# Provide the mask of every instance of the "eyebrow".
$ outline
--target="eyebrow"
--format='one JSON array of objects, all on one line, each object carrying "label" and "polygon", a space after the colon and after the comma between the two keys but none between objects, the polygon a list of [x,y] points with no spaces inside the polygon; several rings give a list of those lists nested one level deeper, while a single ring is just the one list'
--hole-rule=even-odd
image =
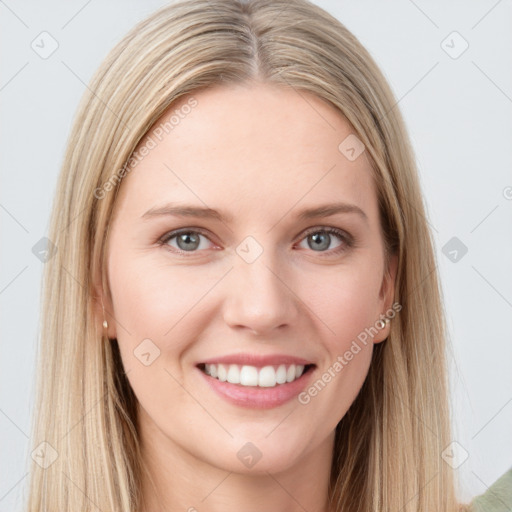
[{"label": "eyebrow", "polygon": [[[169,203],[162,206],[152,208],[143,214],[140,218],[151,218],[159,216],[191,217],[212,219],[224,222],[233,222],[233,216],[211,208],[173,203]],[[360,216],[368,223],[368,217],[364,211],[358,206],[353,204],[337,202],[304,209],[298,212],[295,216],[300,220],[306,220],[315,218],[332,216],[338,214],[354,213]]]}]

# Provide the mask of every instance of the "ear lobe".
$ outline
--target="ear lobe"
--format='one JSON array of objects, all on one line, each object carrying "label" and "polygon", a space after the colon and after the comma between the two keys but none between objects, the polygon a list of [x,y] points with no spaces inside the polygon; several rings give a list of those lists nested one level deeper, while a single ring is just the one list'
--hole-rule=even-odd
[{"label": "ear lobe", "polygon": [[[382,300],[382,310],[380,313],[380,318],[383,318],[387,311],[392,308],[398,264],[398,254],[393,254],[390,258],[388,267],[385,271],[380,293],[379,295]],[[390,331],[391,319],[381,328],[380,328],[378,333],[374,339],[374,343],[379,343],[385,340],[388,336]]]},{"label": "ear lobe", "polygon": [[393,303],[395,286],[397,272],[398,262],[398,256],[395,252],[395,254],[391,255],[389,261],[387,269],[386,269],[381,289],[380,296],[384,303],[383,305],[384,309],[383,313],[389,309],[390,309]]},{"label": "ear lobe", "polygon": [[[115,323],[112,311],[113,311],[111,302],[100,283],[96,278],[93,288],[93,305],[96,322],[102,332],[106,332],[107,337],[110,339],[116,338],[116,334]],[[106,319],[108,326],[106,329],[103,324]]]}]

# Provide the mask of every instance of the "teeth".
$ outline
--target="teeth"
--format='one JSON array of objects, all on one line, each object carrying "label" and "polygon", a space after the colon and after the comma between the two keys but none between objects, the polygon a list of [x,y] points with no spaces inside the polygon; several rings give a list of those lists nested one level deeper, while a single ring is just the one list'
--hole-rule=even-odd
[{"label": "teeth", "polygon": [[280,365],[277,370],[276,375],[276,381],[278,384],[282,384],[286,382],[287,373],[286,366],[284,365]]},{"label": "teeth", "polygon": [[[258,371],[256,367],[250,366],[242,366],[240,373],[240,384],[247,386],[258,386]],[[211,376],[215,376],[213,375],[210,373]]]},{"label": "teeth", "polygon": [[254,366],[246,365],[241,366],[234,364],[227,365],[221,364],[205,364],[204,372],[212,377],[216,378],[221,381],[226,381],[233,384],[238,384],[246,386],[273,387],[277,385],[292,382],[301,376],[304,371],[304,365],[291,365],[267,366],[260,368]]},{"label": "teeth", "polygon": [[[221,364],[219,364],[217,368],[217,378],[221,381],[226,381],[227,379],[227,371],[225,366]],[[210,365],[210,369],[212,366],[216,366],[214,365]]]},{"label": "teeth", "polygon": [[276,372],[272,366],[265,366],[259,370],[258,387],[273,387],[277,384],[276,379]]},{"label": "teeth", "polygon": [[238,365],[232,365],[234,364],[230,365],[227,374],[227,381],[233,384],[239,384],[240,382],[240,371]]}]

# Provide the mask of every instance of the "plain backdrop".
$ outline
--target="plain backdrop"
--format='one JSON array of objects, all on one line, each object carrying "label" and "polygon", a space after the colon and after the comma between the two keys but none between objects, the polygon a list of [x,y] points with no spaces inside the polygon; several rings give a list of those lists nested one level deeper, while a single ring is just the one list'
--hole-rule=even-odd
[{"label": "plain backdrop", "polygon": [[[461,482],[460,498],[465,500],[482,493],[512,465],[512,127],[512,6],[510,1],[483,0],[476,2],[394,0],[389,2],[317,0],[317,4],[329,11],[352,31],[377,61],[393,89],[406,122],[416,152],[421,182],[428,206],[428,219],[436,240],[436,251],[448,318],[453,363],[451,367],[451,396],[454,419],[454,451],[458,461],[454,470]],[[26,1],[0,0],[0,29],[1,179],[0,202],[1,244],[0,287],[1,334],[0,383],[0,511],[20,511],[28,474],[30,419],[33,406],[32,388],[40,302],[39,297],[43,264],[31,250],[47,232],[49,211],[67,138],[78,102],[89,80],[109,49],[138,21],[166,3],[160,0],[116,0]],[[59,47],[45,59],[34,48],[43,36],[47,52],[55,40]]]}]

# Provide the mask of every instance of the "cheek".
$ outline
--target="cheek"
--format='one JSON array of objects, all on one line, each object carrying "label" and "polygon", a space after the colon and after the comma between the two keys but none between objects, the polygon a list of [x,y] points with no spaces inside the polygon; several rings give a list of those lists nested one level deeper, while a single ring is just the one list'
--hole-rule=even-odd
[{"label": "cheek", "polygon": [[[378,319],[379,303],[378,299],[381,282],[379,265],[375,261],[371,266],[369,262],[361,261],[353,265],[340,266],[328,274],[317,274],[316,279],[311,278],[304,281],[307,288],[301,288],[303,297],[307,298],[306,302],[316,323],[315,330],[320,333],[318,340],[323,345],[324,353],[316,379],[299,397],[299,403],[304,406],[311,416],[324,418],[322,425],[313,427],[321,430],[321,435],[325,435],[334,428],[347,411],[359,392],[367,376],[373,352],[372,334],[377,334],[373,327]],[[305,290],[311,290],[308,297]]]},{"label": "cheek", "polygon": [[353,265],[348,264],[337,267],[329,272],[317,272],[308,279],[301,278],[300,296],[314,315],[311,315],[326,334],[329,352],[337,352],[359,335],[374,325],[379,318],[380,308],[379,294],[381,283],[380,269],[378,264],[362,260]]},{"label": "cheek", "polygon": [[[179,404],[185,404],[191,399],[177,383],[183,381],[184,372],[180,364],[181,355],[198,335],[196,331],[200,326],[196,310],[201,306],[200,299],[213,285],[194,275],[193,270],[178,266],[171,268],[155,258],[133,255],[128,251],[112,252],[109,264],[109,280],[112,296],[118,345],[125,372],[141,406],[145,408],[151,417],[172,417],[179,413]],[[164,394],[154,391],[166,389]]]},{"label": "cheek", "polygon": [[202,326],[202,322],[206,322],[206,315],[200,315],[207,301],[207,294],[219,279],[218,275],[213,275],[202,272],[196,267],[187,267],[183,265],[171,265],[163,257],[129,255],[128,251],[116,253],[112,253],[109,265],[109,279],[113,302],[113,307],[117,325],[116,332],[121,351],[133,351],[143,340],[148,338],[154,341],[164,356],[168,353],[175,356],[185,349],[189,339],[196,337]]}]

